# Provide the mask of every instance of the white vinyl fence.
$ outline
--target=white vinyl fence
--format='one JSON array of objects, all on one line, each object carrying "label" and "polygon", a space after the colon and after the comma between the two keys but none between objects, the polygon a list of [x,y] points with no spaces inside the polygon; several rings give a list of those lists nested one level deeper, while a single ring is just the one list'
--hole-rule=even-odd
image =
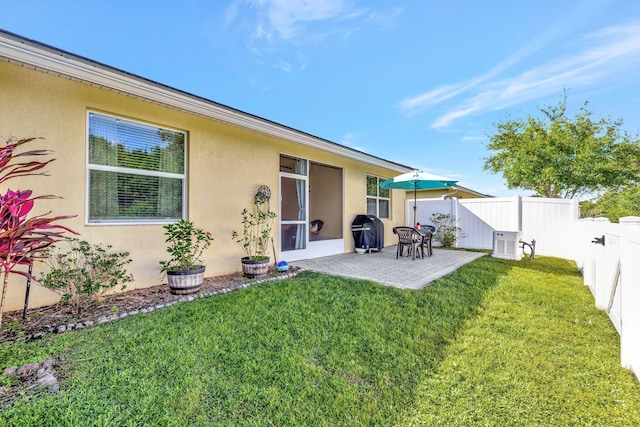
[{"label": "white vinyl fence", "polygon": [[[572,236],[576,221],[579,217],[579,199],[559,199],[522,197],[516,196],[505,198],[453,199],[449,200],[425,199],[417,200],[417,222],[424,224],[432,224],[430,218],[433,213],[450,214],[456,221],[461,230],[458,234],[457,247],[479,249],[492,249],[494,231],[521,231],[523,241],[529,242],[536,239],[536,253],[573,259],[572,251],[574,247]],[[407,202],[405,223],[410,224],[413,218],[413,198]]]},{"label": "white vinyl fence", "polygon": [[[579,219],[579,199],[522,198],[517,196],[506,198],[465,199],[440,200],[430,199],[418,200],[416,220],[422,224],[432,224],[430,218],[433,213],[450,214],[460,228],[456,246],[462,248],[493,249],[493,231],[520,231],[524,242],[536,241],[536,254],[552,256],[574,260],[583,275],[584,281],[594,296],[596,307],[606,311],[621,338],[621,365],[630,369],[640,378],[640,217],[622,218],[619,224],[610,223],[607,218]],[[413,199],[409,199],[407,203],[405,222],[409,226],[413,220]]]},{"label": "white vinyl fence", "polygon": [[640,217],[621,218],[619,224],[610,223],[606,218],[585,219],[579,220],[576,229],[576,235],[580,242],[574,259],[583,273],[584,281],[594,295],[596,307],[606,311],[620,335],[621,353],[621,364],[631,370],[640,378]]}]

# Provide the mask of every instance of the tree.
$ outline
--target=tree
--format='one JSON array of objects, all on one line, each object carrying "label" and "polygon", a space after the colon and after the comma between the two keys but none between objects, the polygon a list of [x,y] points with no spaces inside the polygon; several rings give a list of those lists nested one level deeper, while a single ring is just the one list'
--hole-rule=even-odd
[{"label": "tree", "polygon": [[618,190],[608,190],[594,201],[589,201],[581,202],[580,206],[582,217],[604,217],[608,218],[613,222],[618,222],[619,218],[627,216],[640,216],[640,186],[631,186],[626,188]]},{"label": "tree", "polygon": [[535,191],[538,197],[570,198],[640,182],[640,142],[621,130],[623,120],[594,119],[585,102],[573,120],[566,115],[566,94],[558,105],[539,108],[543,115],[542,119],[530,117],[526,119],[507,120],[496,125],[496,133],[490,137],[490,143],[487,148],[496,153],[485,160],[484,169],[494,173],[502,173],[510,189],[518,188]]}]

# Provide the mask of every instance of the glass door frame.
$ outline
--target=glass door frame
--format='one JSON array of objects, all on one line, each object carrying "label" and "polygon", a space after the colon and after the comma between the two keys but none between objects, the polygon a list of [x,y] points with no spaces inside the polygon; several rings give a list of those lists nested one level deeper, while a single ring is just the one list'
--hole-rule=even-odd
[{"label": "glass door frame", "polygon": [[[306,162],[305,170],[306,175],[280,171],[279,176],[280,212],[283,212],[282,205],[283,196],[282,187],[282,179],[284,178],[293,179],[299,181],[304,181],[304,200],[305,206],[303,207],[305,215],[305,219],[290,220],[286,220],[280,217],[279,227],[280,231],[280,248],[281,257],[297,258],[306,251],[309,245],[309,232],[308,228],[309,218],[309,179],[308,175],[309,171],[309,160],[297,157],[294,159]],[[282,241],[283,237],[282,228],[283,225],[297,225],[303,227],[304,244],[302,248],[283,251],[282,249],[283,245]],[[294,158],[293,156],[288,156]]]}]

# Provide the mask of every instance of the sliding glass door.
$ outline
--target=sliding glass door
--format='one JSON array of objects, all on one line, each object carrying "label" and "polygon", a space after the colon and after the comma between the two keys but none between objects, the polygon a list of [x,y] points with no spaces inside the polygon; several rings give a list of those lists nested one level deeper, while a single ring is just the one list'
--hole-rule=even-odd
[{"label": "sliding glass door", "polygon": [[280,155],[280,244],[281,258],[287,261],[344,253],[343,220],[343,172],[341,168],[335,167],[285,155]]},{"label": "sliding glass door", "polygon": [[308,164],[307,160],[294,158],[285,156],[281,156],[280,163],[280,186],[281,204],[280,208],[281,216],[280,224],[281,230],[281,251],[286,251],[303,250],[307,248],[308,200]]}]

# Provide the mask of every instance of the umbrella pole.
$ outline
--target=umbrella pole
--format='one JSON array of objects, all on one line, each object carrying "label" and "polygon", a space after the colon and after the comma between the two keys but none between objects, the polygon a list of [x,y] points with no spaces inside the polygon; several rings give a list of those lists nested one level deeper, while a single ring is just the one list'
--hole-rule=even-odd
[{"label": "umbrella pole", "polygon": [[414,182],[414,205],[413,210],[414,208],[413,217],[413,222],[412,227],[414,227],[416,226],[416,222],[417,202],[417,184],[418,183]]}]

